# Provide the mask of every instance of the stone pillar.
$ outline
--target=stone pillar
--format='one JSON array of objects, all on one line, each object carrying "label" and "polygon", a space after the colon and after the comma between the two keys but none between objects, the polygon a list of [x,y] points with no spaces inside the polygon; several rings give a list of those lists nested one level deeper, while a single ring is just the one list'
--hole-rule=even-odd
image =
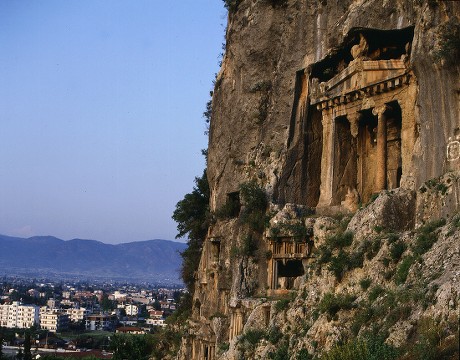
[{"label": "stone pillar", "polygon": [[268,260],[267,265],[268,276],[267,283],[269,287],[270,291],[274,289],[273,283],[274,285],[274,262],[273,258],[274,250],[274,241],[272,240],[270,240],[270,249],[272,253],[272,255],[270,259]]},{"label": "stone pillar", "polygon": [[235,336],[236,336],[240,335],[243,329],[243,316],[240,309],[237,309],[236,316],[236,331]]},{"label": "stone pillar", "polygon": [[197,346],[197,341],[198,340],[194,339],[192,341],[192,358],[194,359],[198,359],[199,353],[198,355]]},{"label": "stone pillar", "polygon": [[352,114],[347,114],[347,120],[349,121],[350,125],[350,131],[353,138],[356,138],[359,132],[359,122],[362,116],[363,115],[359,112],[356,112]]},{"label": "stone pillar", "polygon": [[317,208],[326,207],[332,205],[333,196],[332,192],[333,180],[334,152],[335,152],[334,146],[335,132],[335,123],[331,112],[324,110],[322,112],[323,138],[323,143],[321,161],[321,176],[320,197],[318,203]]},{"label": "stone pillar", "polygon": [[378,116],[377,133],[376,166],[376,173],[374,191],[378,192],[387,188],[387,128],[386,119],[384,113],[387,109],[387,105],[382,105],[384,106],[377,107],[373,109],[373,114]]},{"label": "stone pillar", "polygon": [[234,336],[235,320],[235,314],[232,310],[230,317],[230,321],[229,336],[229,341],[231,341],[232,340]]},{"label": "stone pillar", "polygon": [[273,265],[272,282],[272,289],[276,290],[277,289],[278,279],[278,263],[276,260],[272,260]]}]

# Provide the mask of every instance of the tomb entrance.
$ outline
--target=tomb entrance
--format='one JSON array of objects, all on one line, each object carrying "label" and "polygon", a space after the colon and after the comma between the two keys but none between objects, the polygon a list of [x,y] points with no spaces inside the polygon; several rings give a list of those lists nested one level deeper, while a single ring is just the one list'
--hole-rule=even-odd
[{"label": "tomb entrance", "polygon": [[[309,70],[309,101],[321,114],[322,134],[322,144],[319,198],[316,205],[316,209],[336,207],[353,211],[357,209],[359,203],[367,203],[375,192],[399,187],[404,180],[405,170],[410,162],[415,139],[414,109],[415,105],[415,81],[409,66],[413,28],[387,31],[360,28],[350,31],[341,48],[321,61],[311,66]],[[306,198],[311,202],[312,196]]]}]

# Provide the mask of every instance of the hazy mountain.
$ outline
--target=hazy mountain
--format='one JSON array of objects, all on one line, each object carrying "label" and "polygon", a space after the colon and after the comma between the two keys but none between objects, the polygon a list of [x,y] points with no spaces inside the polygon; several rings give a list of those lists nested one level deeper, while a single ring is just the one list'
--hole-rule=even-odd
[{"label": "hazy mountain", "polygon": [[22,238],[0,235],[0,275],[58,275],[63,277],[102,278],[117,280],[123,280],[180,283],[179,274],[181,259],[179,252],[185,249],[187,244],[164,240],[153,240],[125,243],[116,245],[106,244],[98,241],[77,239],[66,241],[50,236],[39,236],[28,238]]}]

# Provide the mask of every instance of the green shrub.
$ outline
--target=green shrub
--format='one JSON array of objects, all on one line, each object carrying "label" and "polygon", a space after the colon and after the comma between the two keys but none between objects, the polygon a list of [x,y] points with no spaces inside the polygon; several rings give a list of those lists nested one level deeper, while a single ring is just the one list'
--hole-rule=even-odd
[{"label": "green shrub", "polygon": [[436,186],[436,189],[439,193],[440,191],[442,195],[445,195],[448,189],[448,186],[444,185],[446,184],[440,183]]},{"label": "green shrub", "polygon": [[400,241],[396,241],[398,242],[394,242],[390,247],[390,252],[391,258],[395,263],[399,261],[402,255],[407,248],[407,245],[404,243]]},{"label": "green shrub", "polygon": [[328,270],[333,272],[335,276],[338,281],[341,281],[343,276],[345,272],[348,268],[350,261],[350,259],[347,253],[342,250],[340,250],[337,256],[332,256],[330,260],[330,262],[328,266]]},{"label": "green shrub", "polygon": [[457,216],[457,217],[453,219],[452,223],[454,227],[459,228],[460,228],[460,216]]},{"label": "green shrub", "polygon": [[322,245],[318,247],[318,252],[317,261],[319,265],[327,263],[331,260],[332,256],[332,251],[329,247],[325,245]]},{"label": "green shrub", "polygon": [[376,256],[379,251],[381,247],[381,240],[379,239],[375,239],[371,241],[371,244],[367,250],[366,254],[366,258],[367,260],[371,260]]},{"label": "green shrub", "polygon": [[275,309],[278,313],[279,312],[283,311],[288,308],[289,304],[291,299],[287,298],[279,300],[275,303]]},{"label": "green shrub", "polygon": [[385,293],[385,289],[381,286],[380,285],[376,285],[370,289],[368,296],[368,298],[371,303],[375,301],[378,297],[384,293]]},{"label": "green shrub", "polygon": [[364,252],[361,250],[360,250],[353,252],[349,257],[349,269],[361,268],[363,267],[364,259]]},{"label": "green shrub", "polygon": [[410,267],[412,266],[415,261],[415,257],[411,256],[408,256],[402,260],[396,271],[394,279],[395,283],[398,285],[405,283],[406,280],[409,272]]},{"label": "green shrub", "polygon": [[242,334],[241,339],[240,337],[240,342],[246,342],[250,344],[253,347],[259,343],[266,335],[266,332],[263,330],[255,329],[251,329]]},{"label": "green shrub", "polygon": [[388,238],[387,239],[389,244],[391,244],[397,241],[398,239],[399,241],[399,235],[393,233],[389,233],[391,234],[388,234]]},{"label": "green shrub", "polygon": [[224,1],[224,5],[227,10],[231,13],[233,13],[236,11],[241,0],[222,0]]},{"label": "green shrub", "polygon": [[363,325],[367,324],[374,316],[374,311],[372,307],[368,304],[364,304],[364,305],[360,307],[360,308],[355,315],[351,326],[351,330],[354,335],[358,335],[359,332]]},{"label": "green shrub", "polygon": [[415,243],[412,247],[412,250],[415,255],[422,255],[428,251],[433,245],[437,240],[437,235],[435,232],[436,229],[446,224],[446,219],[440,219],[434,220],[429,222],[423,226],[418,229],[418,235]]},{"label": "green shrub", "polygon": [[[452,359],[456,357],[447,357],[441,356],[441,341],[443,337],[443,328],[432,319],[422,318],[417,325],[416,332],[416,339],[415,343],[410,350],[411,355],[410,359],[436,360],[441,359]],[[458,346],[457,348],[457,355],[458,353]]]},{"label": "green shrub", "polygon": [[298,352],[298,353],[295,359],[298,360],[312,360],[313,358],[313,356],[309,354],[307,349],[303,348]]},{"label": "green shrub", "polygon": [[350,231],[346,231],[344,232],[340,232],[334,235],[327,238],[326,242],[330,247],[335,248],[341,248],[346,247],[352,244],[353,238],[353,233]]},{"label": "green shrub", "polygon": [[439,27],[438,31],[439,41],[437,50],[433,54],[436,62],[437,61],[445,60],[448,65],[456,64],[457,61],[460,56],[460,24],[458,19],[454,16]]},{"label": "green shrub", "polygon": [[424,225],[419,228],[417,232],[421,234],[425,234],[432,233],[433,231],[446,224],[446,220],[443,218],[439,219],[438,219],[430,221]]},{"label": "green shrub", "polygon": [[255,239],[252,235],[247,235],[243,237],[242,249],[241,247],[240,255],[241,254],[247,256],[254,256],[257,249],[257,243]]},{"label": "green shrub", "polygon": [[381,260],[384,266],[387,267],[388,267],[390,263],[390,259],[386,257],[383,257],[385,258],[381,258],[383,259]]},{"label": "green shrub", "polygon": [[408,318],[410,316],[411,312],[411,306],[407,305],[399,305],[392,309],[391,310],[388,314],[385,320],[385,324],[388,328],[392,326],[398,322],[399,320],[403,320]]},{"label": "green shrub", "polygon": [[362,242],[359,249],[364,253],[367,260],[372,260],[378,252],[380,250],[381,244],[381,240],[379,239],[375,239],[369,240],[367,239]]},{"label": "green shrub", "polygon": [[270,352],[269,354],[269,358],[275,360],[286,360],[290,359],[290,357],[288,351],[288,346],[287,344],[283,344],[274,352]]},{"label": "green shrub", "polygon": [[241,198],[244,203],[246,211],[251,212],[257,212],[255,211],[265,212],[268,204],[267,198],[265,192],[262,187],[261,187],[254,181],[250,181],[252,182],[247,182],[240,185],[240,192]]},{"label": "green shrub", "polygon": [[230,346],[228,342],[223,342],[225,343],[220,343],[218,347],[220,352],[222,353],[228,351]]},{"label": "green shrub", "polygon": [[258,232],[262,232],[265,226],[265,214],[268,204],[268,203],[265,191],[254,181],[240,184],[240,194],[244,207],[240,215],[240,219],[244,224],[248,224],[251,229]]},{"label": "green shrub", "polygon": [[389,269],[383,273],[383,274],[385,280],[389,280],[393,277],[395,273],[395,269]]},{"label": "green shrub", "polygon": [[372,280],[369,278],[364,278],[360,280],[360,285],[363,290],[367,290],[371,284]]},{"label": "green shrub", "polygon": [[283,335],[279,328],[280,327],[274,326],[272,327],[271,327],[268,333],[268,341],[273,344],[276,344],[282,339]]},{"label": "green shrub", "polygon": [[304,224],[302,223],[298,223],[292,224],[288,223],[284,223],[279,225],[279,231],[284,230],[284,232],[288,233],[297,240],[304,240],[306,239],[308,235],[308,231]]},{"label": "green shrub", "polygon": [[335,347],[327,353],[321,356],[321,360],[395,360],[398,356],[398,352],[394,347],[387,345],[381,337],[371,337],[369,338],[360,338],[354,339],[342,345],[339,345]]},{"label": "green shrub", "polygon": [[327,313],[331,317],[335,317],[338,311],[343,310],[349,310],[353,308],[353,303],[356,298],[356,296],[348,294],[341,294],[335,295],[331,293],[326,293],[323,298],[319,303],[318,308],[321,313]]}]

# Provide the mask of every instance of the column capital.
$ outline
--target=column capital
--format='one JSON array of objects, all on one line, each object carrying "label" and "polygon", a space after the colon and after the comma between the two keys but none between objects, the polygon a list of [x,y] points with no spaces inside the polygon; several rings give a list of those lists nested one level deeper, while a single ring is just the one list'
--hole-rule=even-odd
[{"label": "column capital", "polygon": [[322,110],[321,115],[322,113],[322,121],[323,127],[329,125],[327,124],[331,124],[333,121],[333,115],[331,111],[329,110]]},{"label": "column capital", "polygon": [[378,116],[379,118],[383,115],[385,111],[389,110],[391,108],[386,104],[372,108],[372,112],[374,116]]},{"label": "column capital", "polygon": [[363,115],[359,112],[353,112],[355,113],[347,114],[347,118],[350,124],[350,130],[351,134],[355,139],[358,134],[359,130],[359,121],[361,120],[362,116]]}]

